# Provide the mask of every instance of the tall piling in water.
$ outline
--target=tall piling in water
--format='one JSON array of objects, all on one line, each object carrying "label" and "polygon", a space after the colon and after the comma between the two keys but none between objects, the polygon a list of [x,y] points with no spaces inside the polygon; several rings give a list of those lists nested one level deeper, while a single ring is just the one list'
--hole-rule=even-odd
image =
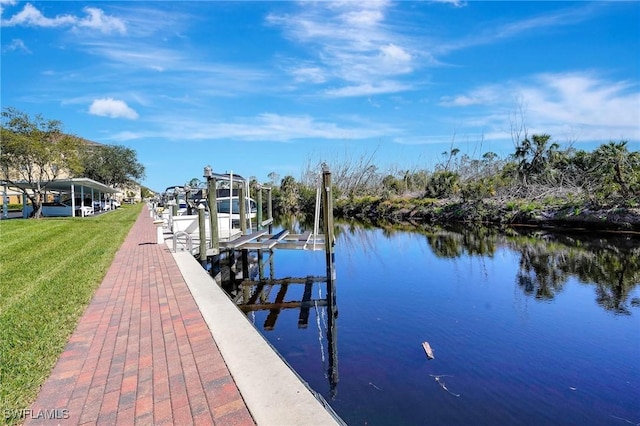
[{"label": "tall piling in water", "polygon": [[327,165],[323,163],[322,172],[322,184],[321,193],[323,226],[323,230],[325,241],[326,265],[328,323],[327,338],[330,352],[328,369],[327,373],[331,386],[331,392],[333,398],[337,390],[337,384],[339,380],[338,369],[337,342],[337,332],[336,321],[338,314],[336,299],[336,279],[335,264],[333,202],[331,173]]},{"label": "tall piling in water", "polygon": [[267,208],[268,218],[270,222],[268,226],[268,230],[270,234],[273,232],[273,209],[272,196],[272,192],[270,188],[267,195],[268,196],[267,201]]},{"label": "tall piling in water", "polygon": [[256,229],[261,231],[262,227],[263,216],[262,212],[263,206],[262,191],[262,187],[259,185],[257,188],[257,195],[256,193],[257,201],[256,223]]},{"label": "tall piling in water", "polygon": [[321,192],[322,204],[323,230],[325,242],[325,246],[327,269],[327,278],[335,279],[335,270],[334,263],[335,259],[334,246],[334,226],[333,207],[332,184],[331,173],[326,164],[323,164],[322,173],[322,185]]}]

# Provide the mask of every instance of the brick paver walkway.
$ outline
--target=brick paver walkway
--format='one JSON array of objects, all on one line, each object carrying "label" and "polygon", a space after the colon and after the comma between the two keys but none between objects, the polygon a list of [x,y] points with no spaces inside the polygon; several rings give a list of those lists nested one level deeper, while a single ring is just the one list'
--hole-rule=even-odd
[{"label": "brick paver walkway", "polygon": [[[175,261],[165,245],[156,245],[156,228],[145,207],[116,256],[101,285],[83,316],[27,417],[26,425],[48,423],[124,425],[199,424],[250,425],[254,423]],[[59,409],[56,420],[33,419],[39,415],[50,415],[53,409]]]}]

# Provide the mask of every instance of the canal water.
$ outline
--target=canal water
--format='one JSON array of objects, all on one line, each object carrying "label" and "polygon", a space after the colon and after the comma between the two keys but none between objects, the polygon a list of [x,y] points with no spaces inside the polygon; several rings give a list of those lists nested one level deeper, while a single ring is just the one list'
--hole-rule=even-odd
[{"label": "canal water", "polygon": [[[640,424],[640,236],[616,234],[575,234],[523,229],[502,233],[484,228],[457,230],[438,228],[369,228],[356,224],[340,224],[336,237],[336,321],[331,335],[325,282],[313,282],[308,320],[301,317],[301,308],[247,312],[250,319],[298,374],[317,392],[321,394],[348,425],[591,424],[623,425]],[[324,252],[277,250],[260,273],[274,278],[326,275]],[[301,301],[304,297],[305,284],[289,284],[284,292],[281,285],[263,288],[263,300]],[[436,357],[429,361],[421,343],[428,342]]]}]

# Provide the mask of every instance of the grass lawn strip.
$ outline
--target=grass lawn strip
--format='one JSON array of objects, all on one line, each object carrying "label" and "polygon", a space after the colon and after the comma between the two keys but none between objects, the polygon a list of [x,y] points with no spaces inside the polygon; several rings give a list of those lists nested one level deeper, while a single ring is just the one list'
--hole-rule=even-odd
[{"label": "grass lawn strip", "polygon": [[0,408],[13,415],[4,421],[11,424],[20,422],[17,411],[28,407],[34,400],[40,387],[46,379],[95,291],[100,284],[117,251],[139,214],[142,205],[127,206],[110,213],[93,218],[75,219],[14,220],[4,221],[0,225],[0,293],[2,297],[0,311]]},{"label": "grass lawn strip", "polygon": [[[61,227],[52,228],[50,234],[42,233],[36,238],[28,235],[28,231],[20,241],[20,245],[10,245],[9,250],[14,253],[27,253],[24,257],[23,262],[12,262],[8,259],[1,259],[3,265],[3,273],[12,278],[3,282],[0,294],[2,301],[0,308],[0,315],[17,301],[31,297],[43,283],[48,281],[63,273],[62,268],[71,268],[77,254],[72,252],[73,248],[66,244],[62,249],[65,253],[60,252],[59,244],[61,236],[68,230]],[[56,249],[60,261],[52,265],[50,263],[49,254]],[[25,269],[24,263],[28,265]]]}]

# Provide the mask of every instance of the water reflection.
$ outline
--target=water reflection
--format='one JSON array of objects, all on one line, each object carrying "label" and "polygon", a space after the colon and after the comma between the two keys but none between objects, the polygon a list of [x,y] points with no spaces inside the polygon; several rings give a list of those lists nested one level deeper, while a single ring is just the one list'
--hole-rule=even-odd
[{"label": "water reflection", "polygon": [[[389,225],[379,225],[387,238],[398,232],[410,232],[424,235],[432,252],[438,257],[451,259],[466,256],[492,257],[500,247],[507,247],[519,254],[519,269],[515,278],[516,285],[526,295],[542,301],[550,300],[563,291],[563,287],[572,276],[584,284],[594,286],[596,303],[607,311],[622,315],[631,315],[631,308],[640,308],[640,299],[629,299],[633,289],[640,284],[640,236],[636,234],[610,234],[595,236],[584,233],[574,234],[526,229],[511,229],[503,233],[496,229],[478,226],[460,227],[448,229],[438,226],[426,226],[417,224]],[[375,242],[367,240],[372,236],[355,222],[344,222],[335,234],[342,236],[341,244],[371,247]]]},{"label": "water reflection", "polygon": [[[340,342],[336,338],[337,309],[324,281],[314,282],[309,291],[307,274],[325,275],[323,252],[314,256],[290,250],[275,251],[275,260],[265,252],[263,261],[252,260],[251,279],[262,283],[234,288],[238,304],[263,304],[266,310],[246,312],[262,333],[312,389],[320,393],[348,424],[605,424],[615,418],[638,419],[637,391],[640,380],[637,344],[639,325],[640,235],[555,233],[547,230],[521,228],[503,231],[481,227],[363,226],[355,222],[337,223],[336,255],[340,281]],[[314,226],[292,218],[282,226],[300,233]],[[420,343],[429,340],[437,357],[428,361]],[[297,307],[274,306],[279,293],[283,302],[301,302]],[[434,378],[440,376],[459,398],[445,391]],[[340,377],[338,373],[336,344],[340,343]],[[301,280],[297,283],[275,282],[287,277]],[[335,396],[339,378],[340,392]]]},{"label": "water reflection", "polygon": [[[276,254],[279,250],[258,250],[253,252],[243,253],[239,258],[232,251],[218,263],[222,287],[241,310],[251,319],[254,313],[260,311],[268,312],[262,326],[263,331],[273,331],[282,312],[286,310],[299,310],[297,328],[306,329],[309,325],[310,311],[314,310],[319,334],[326,339],[328,365],[325,364],[324,343],[320,341],[323,364],[326,368],[326,377],[329,383],[329,394],[332,399],[336,398],[339,379],[338,369],[337,328],[338,309],[336,299],[336,281],[332,272],[334,265],[327,265],[327,276],[276,277]],[[290,229],[299,229],[296,222],[289,222]]]},{"label": "water reflection", "polygon": [[571,275],[583,283],[595,285],[596,300],[600,306],[617,314],[631,315],[630,307],[638,304],[638,300],[629,300],[630,293],[640,282],[640,250],[637,246],[638,241],[630,238],[597,239],[585,238],[578,239],[563,235],[548,235],[544,243],[514,244],[521,254],[520,271],[518,275],[519,284],[528,292],[533,292],[537,298],[553,298],[554,294],[562,290],[562,286]]}]

